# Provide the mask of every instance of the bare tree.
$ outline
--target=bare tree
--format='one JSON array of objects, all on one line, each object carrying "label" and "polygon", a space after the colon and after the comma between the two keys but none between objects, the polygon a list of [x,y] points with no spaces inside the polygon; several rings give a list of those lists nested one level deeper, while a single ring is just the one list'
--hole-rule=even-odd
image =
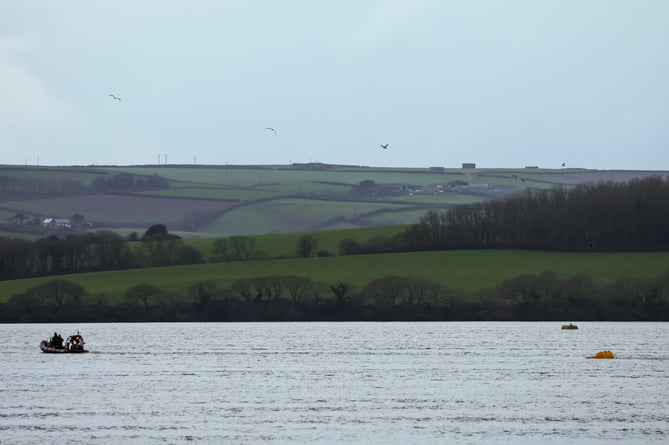
[{"label": "bare tree", "polygon": [[314,297],[316,289],[316,285],[310,278],[298,276],[288,276],[283,278],[284,283],[288,294],[293,302],[296,303],[307,300],[310,297]]},{"label": "bare tree", "polygon": [[128,288],[124,296],[126,302],[133,304],[138,301],[142,302],[145,309],[148,309],[150,302],[158,299],[164,295],[163,291],[152,285],[144,283]]},{"label": "bare tree", "polygon": [[243,278],[239,279],[232,283],[231,289],[234,293],[243,298],[245,301],[250,302],[260,297],[260,292],[255,281],[250,278]]},{"label": "bare tree", "polygon": [[313,235],[306,234],[299,237],[297,243],[296,248],[296,252],[297,256],[305,258],[311,256],[317,250],[318,241]]},{"label": "bare tree", "polygon": [[283,292],[284,288],[284,282],[283,277],[279,276],[270,276],[266,277],[259,277],[255,279],[256,286],[259,292],[259,300],[264,296],[268,302],[269,301],[280,298]]},{"label": "bare tree", "polygon": [[57,308],[70,304],[80,304],[85,292],[84,288],[79,284],[63,279],[53,279],[35,288],[34,293],[40,297],[43,301],[53,303]]},{"label": "bare tree", "polygon": [[179,236],[167,233],[167,227],[162,224],[155,224],[148,229],[141,238],[142,244],[144,248],[144,257],[147,263],[151,266],[164,266],[178,264],[179,256],[182,246],[182,241]]},{"label": "bare tree", "polygon": [[188,295],[190,299],[194,302],[194,304],[200,307],[205,307],[214,299],[218,292],[218,291],[214,283],[210,281],[198,281],[189,287],[188,291]]},{"label": "bare tree", "polygon": [[258,258],[263,254],[256,248],[255,238],[251,237],[238,235],[227,238],[220,238],[215,241],[212,250],[215,256],[215,258],[224,261],[247,261]]},{"label": "bare tree", "polygon": [[335,295],[337,304],[342,304],[346,303],[346,295],[353,290],[353,285],[349,283],[341,281],[339,281],[329,287]]}]

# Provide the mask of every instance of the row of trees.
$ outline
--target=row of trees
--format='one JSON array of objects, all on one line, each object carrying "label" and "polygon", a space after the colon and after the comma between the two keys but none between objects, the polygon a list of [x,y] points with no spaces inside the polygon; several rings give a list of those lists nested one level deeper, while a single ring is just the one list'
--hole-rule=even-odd
[{"label": "row of trees", "polygon": [[111,270],[123,268],[131,261],[131,252],[126,248],[124,239],[112,231],[100,231],[79,236],[72,236],[65,239],[60,239],[55,235],[35,241],[20,239],[0,239],[0,280],[39,276],[102,270]]},{"label": "row of trees", "polygon": [[97,176],[89,185],[78,180],[68,179],[53,179],[18,177],[4,175],[0,176],[0,195],[16,196],[21,195],[44,195],[67,194],[116,191],[123,192],[152,189],[169,188],[169,181],[157,175],[138,175],[127,173],[120,173],[112,175]]},{"label": "row of trees", "polygon": [[411,249],[477,248],[523,248],[561,250],[666,250],[669,246],[669,179],[651,177],[622,183],[611,182],[578,186],[571,189],[531,190],[511,196],[503,200],[457,206],[447,211],[430,211],[405,234],[404,242]]},{"label": "row of trees", "polygon": [[[71,235],[61,239],[55,234],[35,241],[24,239],[0,238],[0,280],[64,274],[146,267],[155,267],[201,263],[206,261],[198,250],[187,244],[178,236],[169,233],[165,225],[157,224],[152,226],[141,236],[134,232],[126,239],[114,232],[105,230],[79,235]],[[265,254],[256,247],[255,238],[247,236],[234,236],[227,238],[219,238],[213,243],[211,261],[249,261],[265,258]],[[330,252],[316,251],[318,244],[316,237],[306,234],[298,238],[295,248],[295,257],[309,257],[315,255],[330,255]]]},{"label": "row of trees", "polygon": [[454,206],[446,210],[430,210],[406,231],[394,237],[381,236],[365,242],[347,239],[340,242],[339,253],[345,255],[388,252],[478,248],[508,248],[583,251],[587,250],[614,251],[668,250],[669,243],[669,178],[651,177],[627,182],[605,182],[578,186],[570,189],[528,190],[499,200]]},{"label": "row of trees", "polygon": [[158,224],[150,227],[141,237],[133,233],[129,239],[140,242],[129,244],[124,238],[112,231],[100,231],[63,238],[54,235],[34,241],[22,239],[10,239],[0,238],[0,280],[53,275],[144,267],[151,267],[184,264],[196,264],[204,261],[200,252],[191,246],[184,244],[181,238],[168,232],[164,225]]},{"label": "row of trees", "polygon": [[0,177],[0,196],[4,195],[11,196],[21,195],[50,194],[63,194],[80,193],[86,190],[86,186],[81,182],[76,180],[62,179],[23,178],[12,177],[4,175]]},{"label": "row of trees", "polygon": [[598,285],[584,275],[561,280],[551,273],[539,275],[521,275],[506,281],[494,288],[471,293],[456,291],[432,282],[409,277],[389,276],[374,280],[359,289],[343,281],[330,284],[319,283],[303,276],[271,276],[237,280],[229,288],[219,289],[212,281],[200,281],[191,285],[185,295],[173,295],[145,282],[127,289],[122,303],[108,304],[102,296],[88,296],[80,285],[61,279],[55,279],[13,297],[5,304],[0,306],[0,321],[11,322],[84,321],[195,321],[370,320],[608,320],[669,321],[669,271],[662,276],[651,280],[628,279],[605,285]]},{"label": "row of trees", "polygon": [[[225,238],[219,238],[214,241],[212,249],[213,256],[211,260],[216,262],[221,261],[249,261],[267,258],[265,254],[257,248],[255,238],[249,236],[238,235]],[[317,253],[320,256],[324,256],[333,255],[329,252],[321,251],[317,251],[318,244],[318,240],[315,236],[308,234],[303,234],[297,240],[295,250],[295,256],[302,258],[310,257]]]}]

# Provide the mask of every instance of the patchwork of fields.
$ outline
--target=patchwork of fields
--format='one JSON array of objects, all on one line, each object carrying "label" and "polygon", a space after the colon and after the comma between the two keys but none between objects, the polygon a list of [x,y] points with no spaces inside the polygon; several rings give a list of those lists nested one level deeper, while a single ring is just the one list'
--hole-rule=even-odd
[{"label": "patchwork of fields", "polygon": [[[124,233],[135,231],[141,233],[153,224],[165,224],[169,230],[185,237],[220,236],[294,232],[344,228],[388,226],[414,223],[429,209],[500,198],[524,189],[566,186],[595,181],[614,181],[666,174],[666,172],[622,172],[618,171],[517,169],[397,169],[322,165],[285,166],[118,166],[38,167],[0,166],[0,178],[4,187],[0,192],[0,234],[24,237],[37,237],[49,234],[38,222],[45,218],[69,218],[78,214],[86,223],[86,230],[112,229]],[[120,178],[159,178],[161,186],[116,188],[109,186],[96,188],[95,184]],[[26,221],[33,221],[33,225],[27,226]]]}]

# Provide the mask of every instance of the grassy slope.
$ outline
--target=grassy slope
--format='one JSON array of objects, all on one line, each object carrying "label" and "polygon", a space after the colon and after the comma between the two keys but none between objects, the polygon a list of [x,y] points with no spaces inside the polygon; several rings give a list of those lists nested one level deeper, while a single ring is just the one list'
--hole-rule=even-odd
[{"label": "grassy slope", "polygon": [[16,166],[0,165],[0,176],[6,176],[27,179],[37,179],[45,181],[72,180],[81,182],[84,184],[89,184],[98,177],[109,175],[104,169],[85,167],[50,167],[46,166],[42,167],[32,166]]},{"label": "grassy slope", "polygon": [[[0,175],[54,180],[69,179],[90,183],[94,178],[124,172],[162,176],[171,182],[170,188],[139,193],[142,197],[117,196],[118,206],[100,205],[102,199],[111,203],[111,197],[87,196],[27,196],[21,199],[1,202],[0,218],[6,218],[16,213],[64,217],[79,213],[96,224],[95,229],[110,227],[122,234],[144,230],[154,223],[166,224],[171,231],[188,238],[242,234],[273,233],[382,225],[410,224],[416,222],[429,206],[439,206],[480,201],[516,189],[552,187],[556,184],[573,184],[599,180],[620,180],[667,173],[663,172],[636,172],[563,169],[447,169],[440,173],[424,169],[335,166],[321,170],[286,166],[137,166],[54,167],[0,166]],[[385,184],[425,185],[430,184],[443,184],[456,179],[502,187],[497,195],[481,195],[450,193],[377,196],[375,202],[349,201],[368,197],[356,197],[349,193],[351,187],[366,179]],[[48,235],[40,232],[30,233],[18,230],[14,233],[5,226],[6,235],[32,238]],[[236,202],[249,204],[224,214],[219,213]],[[195,217],[199,218],[199,231],[187,232],[197,226],[190,223]],[[309,199],[294,200],[296,194]],[[219,218],[211,221],[201,215]],[[280,198],[270,203],[266,198]],[[168,197],[183,198],[169,201]]]},{"label": "grassy slope", "polygon": [[188,182],[195,182],[203,184],[232,185],[245,187],[259,185],[312,183],[317,182],[330,182],[354,185],[365,179],[369,179],[379,183],[407,183],[419,185],[448,182],[457,179],[463,179],[463,174],[461,170],[445,173],[432,173],[424,169],[413,170],[407,169],[363,168],[359,167],[347,168],[340,167],[323,170],[300,170],[284,166],[267,168],[231,168],[227,169],[223,167],[214,168],[200,167],[196,168],[180,167],[112,167],[107,170],[114,172],[126,171],[130,173],[151,175],[156,174],[169,179]]},{"label": "grassy slope", "polygon": [[[361,287],[370,280],[390,274],[417,277],[439,282],[455,289],[471,290],[498,285],[504,280],[520,274],[553,271],[558,277],[568,277],[579,273],[588,275],[601,284],[623,277],[651,278],[665,272],[669,267],[669,252],[616,254],[507,251],[481,251],[439,252],[261,261],[248,263],[221,263],[192,266],[73,275],[62,277],[81,283],[91,295],[107,295],[111,302],[120,299],[127,288],[140,283],[150,283],[182,296],[190,284],[198,280],[212,280],[220,287],[226,287],[239,277],[294,274],[308,276],[325,284],[345,279]],[[141,174],[158,174],[178,182],[173,189],[147,193],[153,194],[248,200],[293,193],[320,193],[341,192],[364,179],[386,183],[431,184],[459,179],[522,187],[552,187],[551,183],[575,184],[583,181],[583,175],[593,180],[620,180],[638,176],[639,172],[553,171],[517,169],[481,169],[474,171],[454,170],[441,174],[423,170],[337,167],[331,170],[310,171],[287,168],[248,168],[244,169],[145,167],[65,168],[27,168],[0,166],[0,173],[11,176],[47,179],[76,179],[88,184],[97,176],[123,171]],[[239,209],[240,213],[231,212],[232,220],[225,221],[225,225],[246,227],[256,221],[298,218],[309,224],[337,215],[352,216],[381,207],[396,207],[396,204],[338,202],[299,200],[283,200]],[[318,249],[336,253],[339,241],[345,237],[363,241],[384,232],[391,236],[403,227],[376,228],[347,232],[311,232],[319,241]],[[255,236],[257,247],[269,257],[293,256],[298,233]],[[54,277],[0,282],[0,303],[13,295]],[[393,224],[417,220],[425,211],[410,210],[405,212],[374,215],[374,222]],[[193,244],[209,259],[212,239],[188,239],[188,243]],[[441,202],[442,196],[406,196],[401,200],[406,203]],[[31,209],[38,201],[14,202],[11,210],[5,208],[4,215],[12,214],[23,205],[38,213],[48,206]],[[162,223],[180,219],[172,207],[165,215],[151,208],[151,217],[159,215]],[[452,195],[451,202],[479,201],[478,197],[467,195]],[[62,199],[53,210],[66,216],[80,209],[64,208]],[[297,210],[306,205],[314,205],[310,216],[299,216]],[[516,173],[528,179],[522,184],[511,176]],[[97,216],[87,211],[86,217]],[[250,233],[264,228],[255,227]]]},{"label": "grassy slope", "polygon": [[[52,179],[68,177],[88,183],[96,176],[125,172],[140,174],[156,174],[171,180],[171,188],[141,192],[145,199],[125,197],[116,199],[128,201],[125,210],[98,208],[99,199],[94,196],[45,196],[40,199],[19,199],[7,204],[6,214],[21,212],[29,214],[67,216],[78,213],[104,227],[111,225],[121,232],[160,222],[175,230],[188,215],[198,212],[212,214],[211,205],[197,200],[190,203],[182,201],[165,213],[159,208],[168,201],[151,197],[199,198],[231,200],[221,208],[234,201],[250,201],[293,194],[331,196],[336,195],[344,201],[325,201],[317,199],[282,199],[272,202],[257,202],[221,216],[202,229],[202,233],[217,236],[236,234],[278,233],[322,228],[325,222],[329,228],[362,227],[372,225],[414,223],[424,211],[424,204],[446,204],[479,201],[482,197],[447,193],[439,196],[423,195],[390,197],[390,203],[381,197],[378,202],[349,201],[353,196],[348,195],[350,188],[366,178],[381,183],[429,184],[463,178],[463,172],[434,173],[424,169],[400,169],[349,167],[338,167],[322,170],[297,169],[286,166],[266,166],[239,168],[174,166],[85,167],[41,168],[34,167],[16,168],[0,166],[0,174],[17,173],[24,177],[38,174]],[[402,209],[406,205],[406,211],[360,215],[385,209]],[[182,232],[182,236],[198,237],[203,234]],[[410,208],[413,203],[421,208]]]},{"label": "grassy slope", "polygon": [[[80,283],[92,295],[105,295],[111,302],[120,300],[126,289],[140,283],[149,283],[179,295],[185,295],[188,286],[197,280],[210,280],[223,289],[239,278],[275,275],[302,275],[326,284],[342,280],[353,283],[359,288],[371,280],[391,274],[416,277],[441,283],[451,288],[472,291],[482,288],[493,287],[510,278],[525,273],[537,274],[552,270],[558,277],[565,278],[580,274],[591,276],[597,283],[608,283],[623,277],[652,278],[666,272],[669,264],[669,252],[635,253],[588,253],[475,250],[351,256],[227,263],[215,263],[198,265],[70,275],[63,278]],[[0,301],[5,302],[10,296],[54,278],[46,277],[37,279],[16,280],[0,282]]]},{"label": "grassy slope", "polygon": [[[306,234],[313,236],[317,241],[317,251],[324,250],[337,254],[340,240],[351,239],[362,242],[378,236],[393,236],[407,229],[406,225],[391,226],[340,230],[332,230],[317,232],[296,232],[252,236],[256,243],[256,248],[268,258],[289,257],[294,256],[298,238]],[[216,238],[202,238],[200,239],[188,239],[184,242],[199,250],[205,259],[209,259],[212,255],[211,249]]]},{"label": "grassy slope", "polygon": [[228,212],[218,218],[206,227],[205,231],[225,234],[238,233],[251,234],[260,233],[283,232],[294,230],[308,230],[333,218],[344,216],[351,217],[381,209],[404,208],[402,204],[328,201],[307,199],[283,199],[254,204],[256,205],[250,206],[242,206]]}]

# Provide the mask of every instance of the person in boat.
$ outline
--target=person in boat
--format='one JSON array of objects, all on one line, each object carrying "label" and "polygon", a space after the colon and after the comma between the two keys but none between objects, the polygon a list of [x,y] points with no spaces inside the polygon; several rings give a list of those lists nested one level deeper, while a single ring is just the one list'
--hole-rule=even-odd
[{"label": "person in boat", "polygon": [[53,332],[55,333],[51,339],[51,346],[55,348],[61,349],[63,346],[63,339],[57,332]]},{"label": "person in boat", "polygon": [[83,341],[80,335],[78,333],[75,335],[73,335],[69,337],[67,342],[67,346],[69,350],[83,350]]}]

